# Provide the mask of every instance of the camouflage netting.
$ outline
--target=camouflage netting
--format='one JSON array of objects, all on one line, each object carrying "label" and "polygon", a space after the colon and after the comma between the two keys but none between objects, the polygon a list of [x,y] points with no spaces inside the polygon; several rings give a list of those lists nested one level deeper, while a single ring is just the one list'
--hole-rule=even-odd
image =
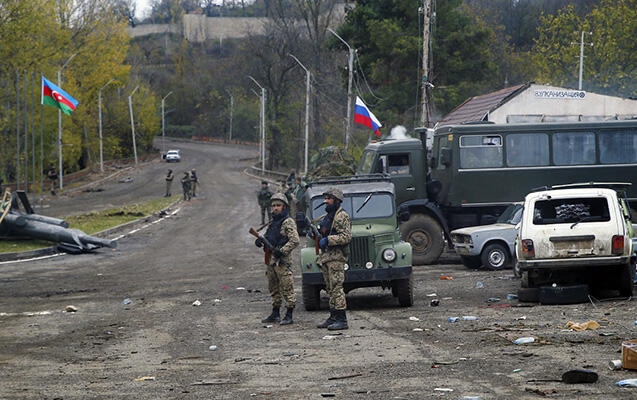
[{"label": "camouflage netting", "polygon": [[336,146],[331,146],[325,148],[319,149],[318,153],[313,156],[312,157],[309,164],[309,170],[306,179],[307,183],[322,177],[335,176],[345,176],[354,175],[356,170],[356,164],[354,158],[350,155],[346,153],[340,148]]}]

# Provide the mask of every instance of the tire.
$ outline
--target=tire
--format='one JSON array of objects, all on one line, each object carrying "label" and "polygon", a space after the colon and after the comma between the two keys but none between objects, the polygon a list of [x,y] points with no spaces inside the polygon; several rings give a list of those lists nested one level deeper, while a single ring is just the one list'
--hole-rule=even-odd
[{"label": "tire", "polygon": [[619,293],[621,297],[633,297],[633,291],[635,275],[635,264],[632,262],[628,262],[626,265],[621,267],[619,275],[618,284]]},{"label": "tire", "polygon": [[518,301],[521,302],[539,302],[539,288],[519,288],[518,291]]},{"label": "tire", "polygon": [[414,265],[432,264],[438,260],[444,249],[443,231],[439,223],[430,216],[422,214],[413,214],[409,220],[400,225],[401,238],[405,241],[410,243],[412,247],[413,261]]},{"label": "tire", "polygon": [[398,299],[400,307],[408,307],[412,306],[414,301],[413,292],[413,276],[411,276],[407,279],[403,279],[397,280],[392,281],[392,292]]},{"label": "tire", "polygon": [[470,269],[475,269],[479,268],[482,264],[480,257],[474,256],[460,256],[462,264],[466,267]]},{"label": "tire", "polygon": [[502,270],[508,268],[511,261],[511,257],[506,247],[498,243],[494,243],[489,245],[482,251],[481,256],[482,265],[486,268],[490,270]]},{"label": "tire", "polygon": [[569,304],[575,304],[589,302],[589,287],[585,284],[577,284],[579,285],[563,286],[559,286],[555,287],[551,286],[541,286],[539,289],[538,298],[540,303],[548,305]]},{"label": "tire", "polygon": [[320,286],[304,284],[302,286],[302,296],[305,308],[308,311],[315,311],[320,310],[320,290],[321,290]]}]

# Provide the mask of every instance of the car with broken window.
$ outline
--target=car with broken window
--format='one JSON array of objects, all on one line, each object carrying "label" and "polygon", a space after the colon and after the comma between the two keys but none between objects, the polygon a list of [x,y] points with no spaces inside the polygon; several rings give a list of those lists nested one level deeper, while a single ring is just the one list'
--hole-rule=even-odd
[{"label": "car with broken window", "polygon": [[[575,298],[586,299],[588,290],[603,291],[612,290],[626,297],[632,296],[635,271],[634,235],[628,203],[625,193],[631,183],[592,183],[562,185],[537,189],[526,195],[516,248],[517,263],[516,272],[521,276],[520,301],[543,301],[543,297],[553,300],[563,294],[565,303]],[[570,288],[575,291],[569,294]]]},{"label": "car with broken window", "polygon": [[349,255],[345,268],[344,291],[347,293],[354,289],[368,287],[378,287],[391,290],[392,295],[397,298],[400,306],[408,307],[413,305],[412,249],[410,244],[401,239],[397,220],[394,185],[388,177],[380,174],[346,177],[321,178],[308,184],[304,198],[303,207],[296,215],[297,228],[302,236],[313,229],[316,239],[308,238],[305,247],[300,250],[300,265],[302,280],[302,296],[305,308],[310,311],[320,309],[320,291],[326,289],[322,272],[316,262],[319,252],[317,236],[319,233],[316,225],[326,213],[323,193],[332,187],[338,187],[343,193],[344,199],[341,206],[350,216],[352,237],[349,247]]},{"label": "car with broken window", "polygon": [[455,252],[459,255],[463,264],[469,268],[478,268],[482,266],[490,270],[500,270],[512,267],[515,257],[515,241],[517,234],[516,226],[521,220],[523,208],[522,202],[517,202],[508,206],[494,224],[474,226],[462,228],[451,231],[450,235]]}]

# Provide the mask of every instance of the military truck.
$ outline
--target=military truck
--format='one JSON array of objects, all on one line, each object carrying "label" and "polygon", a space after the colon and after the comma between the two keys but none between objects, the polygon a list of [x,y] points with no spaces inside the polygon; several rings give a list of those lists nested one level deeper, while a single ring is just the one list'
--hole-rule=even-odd
[{"label": "military truck", "polygon": [[[494,223],[510,203],[522,201],[527,193],[538,187],[570,183],[574,181],[613,181],[620,177],[629,182],[637,182],[637,120],[611,121],[508,124],[479,123],[441,126],[435,129],[430,154],[427,148],[427,128],[415,129],[420,139],[389,140],[385,139],[368,144],[361,157],[357,173],[388,173],[396,187],[397,211],[401,222],[400,230],[403,240],[410,242],[414,251],[413,262],[417,265],[434,263],[443,251],[446,239],[451,243],[449,232],[454,229]],[[628,191],[628,201],[634,214],[637,209],[637,186]]]},{"label": "military truck", "polygon": [[[391,290],[393,296],[398,298],[399,305],[404,307],[413,306],[412,248],[410,244],[401,240],[397,225],[394,185],[386,175],[360,175],[349,177],[327,177],[311,182],[308,186],[303,204],[305,208],[296,214],[298,231],[304,237],[310,229],[315,228],[325,214],[324,192],[335,186],[342,190],[344,197],[342,207],[350,216],[352,227],[352,240],[349,247],[349,258],[345,268],[344,290],[347,293],[356,288],[371,287],[379,287]],[[319,251],[316,240],[308,237],[306,245],[300,252],[300,265],[302,277],[302,296],[306,311],[320,310],[320,291],[326,287],[320,267],[316,263]]]}]

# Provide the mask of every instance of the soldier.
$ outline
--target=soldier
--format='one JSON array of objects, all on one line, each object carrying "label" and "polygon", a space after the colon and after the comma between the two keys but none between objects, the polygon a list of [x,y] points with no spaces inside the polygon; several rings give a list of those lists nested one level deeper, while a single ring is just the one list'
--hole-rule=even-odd
[{"label": "soldier", "polygon": [[317,264],[321,267],[329,299],[330,316],[322,323],[316,326],[320,328],[326,328],[330,330],[337,330],[348,329],[346,314],[346,300],[343,287],[344,277],[344,266],[348,259],[349,253],[349,244],[351,240],[351,224],[349,215],[340,207],[344,198],[341,190],[337,188],[331,188],[323,193],[325,200],[327,214],[323,218],[319,225],[319,232],[322,237],[318,243],[322,251],[317,260]]},{"label": "soldier", "polygon": [[47,176],[51,183],[51,193],[52,195],[56,195],[55,188],[57,181],[58,177],[58,173],[53,165],[51,165],[48,170],[47,172]]},{"label": "soldier", "polygon": [[261,181],[261,189],[258,193],[257,197],[258,199],[258,203],[261,209],[261,225],[265,224],[265,215],[267,211],[268,221],[272,220],[271,219],[271,215],[270,200],[273,194],[270,190],[267,181]]},{"label": "soldier", "polygon": [[171,187],[174,177],[174,175],[172,169],[168,169],[168,170],[167,174],[165,178],[166,184],[166,192],[164,197],[169,197],[172,195],[171,191]]},{"label": "soldier", "polygon": [[181,180],[182,187],[184,200],[191,200],[191,182],[190,175],[188,171],[185,171],[183,176]]},{"label": "soldier", "polygon": [[[293,324],[292,316],[296,301],[293,285],[293,277],[291,269],[291,252],[300,244],[295,222],[289,215],[288,209],[289,204],[284,194],[276,193],[270,199],[273,217],[264,236],[267,241],[272,245],[273,249],[268,249],[262,238],[257,238],[254,244],[258,247],[264,247],[264,251],[270,251],[271,255],[266,272],[268,287],[272,300],[272,313],[260,322],[265,323],[280,322],[280,325]],[[283,320],[280,319],[280,309],[283,298],[286,303],[287,311]]]},{"label": "soldier", "polygon": [[196,197],[196,189],[198,182],[198,178],[196,172],[197,171],[193,168],[190,173],[191,183],[191,193],[192,197]]}]

